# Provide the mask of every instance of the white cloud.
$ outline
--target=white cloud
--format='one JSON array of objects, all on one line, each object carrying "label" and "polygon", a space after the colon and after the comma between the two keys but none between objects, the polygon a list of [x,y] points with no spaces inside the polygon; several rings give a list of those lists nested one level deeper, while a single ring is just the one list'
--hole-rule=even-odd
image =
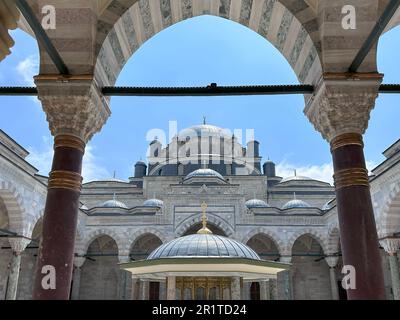
[{"label": "white cloud", "polygon": [[39,64],[39,60],[37,55],[32,55],[30,56],[18,63],[16,69],[18,73],[21,77],[25,85],[32,86],[34,86],[34,82],[33,78],[38,72]]},{"label": "white cloud", "polygon": [[[288,161],[284,160],[276,166],[277,175],[283,177],[289,177],[294,175],[294,171],[295,169],[298,176],[305,176],[317,180],[327,182],[333,185],[333,167],[332,163],[327,163],[319,165],[315,165],[297,166],[288,162]],[[370,171],[377,165],[372,161],[367,161],[366,164],[368,170]]]},{"label": "white cloud", "polygon": [[[38,169],[40,174],[47,176],[51,169],[52,162],[53,156],[53,152],[52,141],[47,137],[43,137],[43,141],[45,146],[43,150],[39,151],[38,149],[34,148],[28,148],[30,154],[27,159],[30,163]],[[93,152],[94,148],[90,145],[88,145],[85,151],[85,155],[83,159],[82,174],[85,182],[110,178],[111,176],[107,169],[103,167],[96,162],[96,157]]]},{"label": "white cloud", "polygon": [[288,162],[284,160],[276,166],[277,175],[285,178],[286,177],[294,176],[294,170],[296,170],[298,176],[304,176],[312,178],[318,180],[326,182],[333,183],[333,168],[331,163],[328,163],[320,165],[315,165],[297,166]]},{"label": "white cloud", "polygon": [[[33,55],[29,56],[17,64],[16,70],[18,74],[21,78],[24,86],[35,86],[33,77],[38,74],[39,66],[39,57],[37,55]],[[37,97],[33,96],[34,97],[29,97],[29,99],[40,105],[40,101]]]},{"label": "white cloud", "polygon": [[95,180],[108,179],[112,176],[111,175],[107,170],[105,167],[103,167],[97,163],[96,162],[96,157],[93,152],[93,146],[89,145],[86,147],[85,154],[83,160],[82,175],[84,179],[84,182],[94,181]]},{"label": "white cloud", "polygon": [[40,151],[38,149],[31,147],[28,148],[29,153],[30,153],[28,157],[27,156],[27,161],[30,163],[39,170],[39,173],[47,177],[51,169],[52,160],[53,156],[53,150],[52,146],[51,139],[46,136],[43,136],[42,139],[43,139],[44,149]]}]

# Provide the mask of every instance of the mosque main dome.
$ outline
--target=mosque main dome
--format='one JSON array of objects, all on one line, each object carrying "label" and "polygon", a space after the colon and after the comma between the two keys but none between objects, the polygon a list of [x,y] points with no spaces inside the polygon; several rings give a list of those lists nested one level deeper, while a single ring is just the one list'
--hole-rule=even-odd
[{"label": "mosque main dome", "polygon": [[230,134],[230,130],[221,128],[213,125],[205,124],[200,124],[202,125],[197,125],[187,128],[186,128],[179,132],[178,136],[180,141],[181,140],[185,141],[184,140],[196,137],[213,137],[226,138],[230,139],[232,138],[232,134]]}]

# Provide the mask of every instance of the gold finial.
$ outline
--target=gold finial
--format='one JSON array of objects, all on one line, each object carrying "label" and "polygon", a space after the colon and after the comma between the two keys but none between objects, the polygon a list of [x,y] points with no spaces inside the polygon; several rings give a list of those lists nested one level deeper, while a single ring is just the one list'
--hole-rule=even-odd
[{"label": "gold finial", "polygon": [[208,206],[207,205],[204,201],[201,205],[202,213],[202,228],[196,233],[201,234],[212,234],[211,230],[207,228],[207,218],[206,211]]}]

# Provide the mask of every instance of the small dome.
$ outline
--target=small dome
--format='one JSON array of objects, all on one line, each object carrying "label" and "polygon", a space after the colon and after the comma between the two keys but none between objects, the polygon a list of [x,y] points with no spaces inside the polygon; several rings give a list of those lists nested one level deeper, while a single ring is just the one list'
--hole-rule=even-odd
[{"label": "small dome", "polygon": [[295,176],[288,177],[284,179],[281,180],[280,183],[284,183],[290,181],[307,181],[314,180],[308,177],[303,176],[299,176],[295,175]]},{"label": "small dome", "polygon": [[209,258],[207,257],[238,258],[245,258],[255,260],[261,260],[257,253],[244,244],[232,239],[225,237],[212,234],[194,234],[175,239],[162,245],[155,250],[148,256],[147,260],[153,260],[163,258],[187,258],[202,257]]},{"label": "small dome", "polygon": [[161,207],[159,208],[163,207],[163,201],[158,199],[157,199],[153,198],[155,199],[150,199],[146,200],[143,204],[143,206],[148,207]]},{"label": "small dome", "polygon": [[308,203],[302,200],[296,199],[295,199],[286,203],[282,208],[283,210],[295,208],[307,208],[311,207]]},{"label": "small dome", "polygon": [[80,208],[82,210],[88,210],[88,207],[87,206],[83,204]]},{"label": "small dome", "polygon": [[201,169],[199,169],[192,172],[187,175],[184,180],[187,180],[194,177],[214,177],[224,180],[223,176],[219,173],[211,169],[205,168]]},{"label": "small dome", "polygon": [[268,203],[262,200],[258,199],[252,199],[250,200],[249,200],[245,203],[246,207],[250,209],[253,208],[264,208],[269,207]]},{"label": "small dome", "polygon": [[113,200],[109,200],[105,202],[101,205],[101,207],[106,208],[119,208],[128,209],[128,207],[123,203],[114,199]]}]

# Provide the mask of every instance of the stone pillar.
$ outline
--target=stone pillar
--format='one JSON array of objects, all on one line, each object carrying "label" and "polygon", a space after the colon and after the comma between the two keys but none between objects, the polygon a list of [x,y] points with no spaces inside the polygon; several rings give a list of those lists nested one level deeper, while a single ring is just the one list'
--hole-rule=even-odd
[{"label": "stone pillar", "polygon": [[359,299],[364,300],[375,299],[373,300],[385,299],[385,293],[383,271],[369,186],[369,180],[364,157],[362,135],[367,128],[371,110],[373,109],[382,78],[381,74],[324,74],[305,110],[306,114],[315,127],[331,145],[331,151],[333,159],[335,187],[342,253],[344,266],[354,266],[356,283],[355,288],[347,290],[348,298],[352,300]]},{"label": "stone pillar", "polygon": [[12,251],[12,256],[10,264],[8,279],[8,283],[6,296],[6,300],[16,300],[17,297],[18,283],[20,273],[21,261],[21,256],[27,246],[30,242],[30,240],[25,238],[9,238],[10,243]]},{"label": "stone pillar", "polygon": [[[125,270],[121,269],[119,270],[118,283],[118,296],[119,300],[127,300],[129,288],[128,286],[129,282],[130,273]],[[119,263],[126,263],[130,261],[130,259],[129,255],[122,255],[120,256],[119,257]]]},{"label": "stone pillar", "polygon": [[339,258],[336,256],[329,256],[325,258],[325,259],[330,269],[330,282],[331,290],[332,300],[339,300],[339,294],[337,281],[336,272],[336,268]]},{"label": "stone pillar", "polygon": [[174,276],[168,276],[167,279],[167,300],[176,300],[176,277]]},{"label": "stone pillar", "polygon": [[251,298],[250,289],[251,291],[251,282],[243,282],[243,284],[241,290],[241,299],[244,300],[250,300]]},{"label": "stone pillar", "polygon": [[164,282],[160,282],[159,296],[159,300],[166,300],[166,293],[167,295],[166,288],[166,283]]},{"label": "stone pillar", "polygon": [[[292,287],[292,279],[291,272],[289,269],[279,273],[279,277],[281,277],[283,285],[283,295],[282,299],[285,300],[293,300]],[[291,263],[292,257],[293,256],[281,256],[280,258],[280,262],[287,263]]]},{"label": "stone pillar", "polygon": [[138,287],[139,281],[137,278],[133,277],[132,276],[131,286],[132,284],[131,295],[131,300],[139,300],[139,295],[137,285]]},{"label": "stone pillar", "polygon": [[148,280],[140,279],[139,290],[139,300],[149,300],[149,282]]},{"label": "stone pillar", "polygon": [[72,283],[71,300],[79,300],[80,289],[81,275],[81,269],[86,259],[85,257],[74,257],[74,262],[73,279]]},{"label": "stone pillar", "polygon": [[260,281],[260,300],[270,300],[269,283],[269,281],[267,280],[265,281]]},{"label": "stone pillar", "polygon": [[400,238],[387,238],[380,241],[382,246],[389,256],[389,260],[391,276],[392,287],[393,295],[393,300],[400,300],[400,275],[399,262],[398,258],[397,253],[400,247]]},{"label": "stone pillar", "polygon": [[83,157],[86,144],[94,134],[100,130],[110,113],[107,101],[103,97],[94,80],[86,76],[72,76],[68,77],[43,75],[35,78],[38,91],[38,96],[46,113],[51,132],[54,137],[54,152],[52,168],[50,173],[46,203],[44,213],[42,239],[39,250],[33,293],[33,300],[69,300],[72,275],[74,250],[80,194],[82,179],[81,174]]},{"label": "stone pillar", "polygon": [[231,286],[231,300],[241,300],[241,292],[240,277],[232,277]]}]

